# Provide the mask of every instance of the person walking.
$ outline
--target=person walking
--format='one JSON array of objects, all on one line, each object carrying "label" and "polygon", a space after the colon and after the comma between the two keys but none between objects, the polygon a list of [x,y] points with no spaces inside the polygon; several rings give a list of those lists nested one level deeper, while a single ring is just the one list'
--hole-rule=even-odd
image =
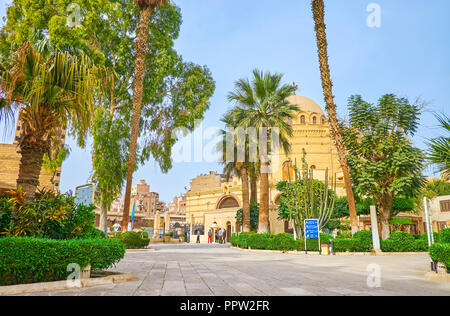
[{"label": "person walking", "polygon": [[219,231],[219,243],[222,244],[223,242],[223,231],[221,228]]},{"label": "person walking", "polygon": [[197,230],[197,243],[200,244],[200,230]]},{"label": "person walking", "polygon": [[226,244],[227,242],[227,231],[225,228],[223,231],[223,243]]},{"label": "person walking", "polygon": [[209,230],[208,235],[208,244],[211,244],[212,242],[212,234],[211,230]]},{"label": "person walking", "polygon": [[218,243],[219,239],[218,232],[216,229],[215,234],[215,243]]}]

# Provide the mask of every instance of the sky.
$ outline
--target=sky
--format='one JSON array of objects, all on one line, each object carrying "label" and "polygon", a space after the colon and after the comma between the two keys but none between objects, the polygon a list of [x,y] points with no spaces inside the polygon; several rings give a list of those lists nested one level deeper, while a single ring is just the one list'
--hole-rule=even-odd
[{"label": "sky", "polygon": [[[369,14],[366,7],[375,1],[361,0],[326,0],[326,19],[331,71],[339,117],[346,118],[348,113],[346,106],[348,97],[359,93],[368,102],[375,103],[383,94],[392,93],[414,100],[420,97],[426,105],[419,129],[413,140],[416,146],[426,150],[428,140],[442,134],[433,113],[443,113],[450,115],[450,49],[449,33],[450,29],[450,0],[380,0],[375,2],[381,10],[381,27],[368,27],[367,20]],[[296,82],[299,87],[297,94],[308,96],[324,108],[310,0],[174,0],[181,9],[184,20],[176,47],[185,60],[208,66],[216,83],[216,90],[203,123],[203,127],[223,127],[219,119],[231,105],[227,101],[226,97],[237,79],[249,77],[254,68],[284,74],[284,83]],[[134,183],[144,178],[154,192],[159,192],[162,200],[168,203],[174,196],[184,193],[192,178],[210,171],[221,171],[222,167],[216,163],[176,163],[167,174],[163,174],[154,161],[149,161],[134,174]],[[78,148],[74,140],[68,139],[67,143],[73,149],[69,158],[63,165],[60,191],[65,192],[87,182],[91,171],[91,150]],[[5,16],[5,8],[10,1],[0,0],[0,16]]]}]

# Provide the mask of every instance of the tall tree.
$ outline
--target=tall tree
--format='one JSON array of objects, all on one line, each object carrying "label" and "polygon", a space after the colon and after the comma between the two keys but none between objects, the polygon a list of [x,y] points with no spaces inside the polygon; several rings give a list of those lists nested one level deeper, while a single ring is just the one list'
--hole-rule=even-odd
[{"label": "tall tree", "polygon": [[32,200],[39,185],[39,178],[45,153],[49,153],[52,148],[52,140],[57,137],[62,126],[67,126],[70,122],[72,131],[78,134],[79,138],[84,138],[89,128],[93,111],[95,94],[98,86],[97,69],[91,63],[85,55],[79,58],[73,56],[66,52],[47,50],[48,46],[43,44],[41,52],[32,46],[30,42],[26,42],[18,50],[1,68],[0,89],[0,120],[15,117],[12,113],[19,112],[22,123],[21,135],[18,141],[21,156],[17,186],[22,187],[26,194],[27,200]]},{"label": "tall tree", "polygon": [[134,67],[133,90],[133,108],[132,123],[131,140],[129,150],[128,167],[123,217],[122,228],[125,232],[128,228],[131,195],[131,189],[135,167],[138,140],[141,116],[141,110],[143,99],[143,90],[145,70],[145,65],[147,53],[147,43],[149,35],[149,27],[151,15],[155,8],[169,2],[169,0],[134,0],[135,4],[139,7],[140,13],[140,19],[136,34],[135,61]]},{"label": "tall tree", "polygon": [[[242,136],[234,130],[237,126],[235,118],[229,115],[225,115],[222,120],[227,126],[227,131],[222,131],[223,141],[219,145],[219,149],[222,153],[222,162],[224,165],[224,171],[228,181],[232,175],[236,176],[241,179],[242,187],[242,200],[243,204],[242,225],[244,232],[251,232],[250,211],[249,175],[248,135],[242,133]],[[232,157],[228,157],[230,149],[230,146],[233,152]],[[243,157],[239,157],[241,152],[243,152]],[[231,127],[232,131],[229,130]]]},{"label": "tall tree", "polygon": [[[258,162],[261,167],[260,172],[260,211],[258,232],[263,233],[269,232],[269,184],[270,162],[269,158],[271,153],[269,148],[273,147],[271,141],[275,142],[278,140],[272,139],[272,132],[278,131],[278,139],[281,146],[285,153],[290,153],[290,145],[288,138],[292,136],[292,126],[287,122],[294,117],[294,113],[300,109],[296,106],[289,103],[286,99],[291,95],[292,89],[291,85],[281,85],[283,75],[267,73],[254,69],[251,83],[248,79],[241,79],[236,82],[234,91],[230,92],[228,96],[228,100],[235,103],[235,107],[229,111],[228,115],[234,117],[238,126],[246,129],[255,128],[259,133],[259,141]],[[266,137],[266,143],[263,142]],[[268,134],[263,135],[264,132]]]},{"label": "tall tree", "polygon": [[[184,127],[192,130],[194,126],[194,121],[203,118],[203,114],[209,106],[209,100],[214,91],[215,86],[208,69],[189,63],[183,63],[173,50],[173,39],[169,39],[167,51],[155,56],[158,62],[165,57],[167,58],[161,68],[154,67],[148,49],[148,44],[152,45],[154,25],[149,22],[156,8],[172,7],[167,0],[135,0],[135,4],[140,8],[140,19],[136,34],[135,59],[133,86],[133,107],[131,141],[130,142],[125,202],[122,226],[124,230],[128,227],[131,195],[131,188],[136,159],[137,146],[141,121],[141,108],[143,103],[148,106],[144,109],[144,117],[153,118],[143,123],[143,131],[142,135],[147,141],[142,153],[144,159],[152,155],[159,164],[163,171],[167,171],[171,166],[171,148],[177,140],[172,134],[173,128]],[[154,87],[165,87],[164,91],[150,94],[144,87],[144,83]],[[168,68],[168,74],[160,79],[158,75]],[[177,37],[181,21],[181,17],[178,21]]]},{"label": "tall tree", "polygon": [[410,137],[415,134],[420,120],[420,105],[410,104],[406,98],[399,98],[392,94],[388,94],[381,97],[376,105],[369,104],[358,95],[350,97],[348,106],[350,114],[349,123],[343,127],[346,145],[349,151],[348,159],[353,182],[357,193],[363,196],[372,196],[377,207],[378,216],[382,227],[382,238],[387,239],[390,234],[390,226],[389,222],[394,215],[393,204],[395,197],[415,198],[420,193],[424,183],[423,170],[425,155],[420,149],[413,147]]},{"label": "tall tree", "polygon": [[[126,177],[101,177],[104,170],[103,166],[110,164],[117,167],[122,166],[124,160],[128,163],[128,149],[122,152],[122,145],[130,143],[131,117],[133,97],[131,92],[136,50],[136,36],[140,20],[139,7],[132,1],[71,0],[71,3],[79,5],[78,11],[67,12],[67,2],[60,1],[48,6],[45,1],[34,3],[33,10],[28,10],[29,0],[13,0],[12,6],[8,8],[8,20],[0,35],[8,39],[9,47],[14,47],[35,30],[43,35],[47,35],[51,43],[61,49],[71,47],[88,55],[98,65],[103,65],[114,70],[115,76],[107,76],[102,84],[104,99],[96,105],[102,111],[96,111],[96,122],[90,127],[93,138],[93,165],[94,171],[92,175],[107,202],[117,197],[116,188],[123,187]],[[174,42],[179,35],[182,20],[180,9],[172,3],[158,7],[151,14],[148,31],[148,40],[146,44],[145,68],[140,125],[140,135],[135,167],[153,157],[164,173],[171,168],[171,149],[177,140],[171,132],[180,126],[193,130],[195,120],[200,120],[209,106],[209,100],[214,92],[215,85],[208,68],[184,61],[174,49]],[[119,126],[122,128],[120,146],[111,146],[107,139],[117,139],[118,135],[113,129]],[[67,27],[67,18],[80,13],[76,27]],[[108,163],[101,161],[106,158],[110,159]],[[99,117],[109,118],[103,122]],[[121,173],[113,171],[116,176]],[[103,203],[104,208],[110,207]]]},{"label": "tall tree", "polygon": [[333,88],[333,84],[331,79],[330,70],[328,59],[328,48],[326,32],[326,27],[324,19],[325,14],[324,1],[322,0],[312,0],[312,9],[314,18],[316,38],[318,50],[318,56],[320,64],[320,70],[324,96],[329,122],[331,126],[331,134],[338,152],[339,159],[344,178],[347,196],[348,198],[352,230],[352,234],[358,231],[357,215],[355,201],[350,174],[347,159],[347,151],[337,117],[336,105],[334,101]]}]

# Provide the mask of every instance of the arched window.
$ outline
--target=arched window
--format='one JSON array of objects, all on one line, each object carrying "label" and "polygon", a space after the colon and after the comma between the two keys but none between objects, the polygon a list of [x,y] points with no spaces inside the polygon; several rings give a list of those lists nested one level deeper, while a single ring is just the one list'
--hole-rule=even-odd
[{"label": "arched window", "polygon": [[317,123],[317,117],[314,116],[313,119],[313,124],[316,125]]},{"label": "arched window", "polygon": [[286,161],[283,165],[283,173],[282,178],[283,176],[283,181],[293,181],[294,179],[294,170],[292,164],[292,162],[288,161]]},{"label": "arched window", "polygon": [[325,118],[322,118],[322,125],[325,125],[326,123],[326,122]]},{"label": "arched window", "polygon": [[306,118],[303,114],[300,119],[300,123],[303,125],[306,124]]},{"label": "arched window", "polygon": [[238,201],[234,198],[230,196],[223,198],[221,202],[219,204],[218,209],[235,208],[239,207],[239,205]]}]

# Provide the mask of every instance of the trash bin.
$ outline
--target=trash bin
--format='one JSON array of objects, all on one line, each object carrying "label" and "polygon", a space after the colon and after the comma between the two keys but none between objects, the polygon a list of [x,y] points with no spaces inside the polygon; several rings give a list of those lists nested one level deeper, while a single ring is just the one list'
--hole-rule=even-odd
[{"label": "trash bin", "polygon": [[321,245],[321,255],[328,256],[330,255],[330,246],[327,244],[323,245]]}]

